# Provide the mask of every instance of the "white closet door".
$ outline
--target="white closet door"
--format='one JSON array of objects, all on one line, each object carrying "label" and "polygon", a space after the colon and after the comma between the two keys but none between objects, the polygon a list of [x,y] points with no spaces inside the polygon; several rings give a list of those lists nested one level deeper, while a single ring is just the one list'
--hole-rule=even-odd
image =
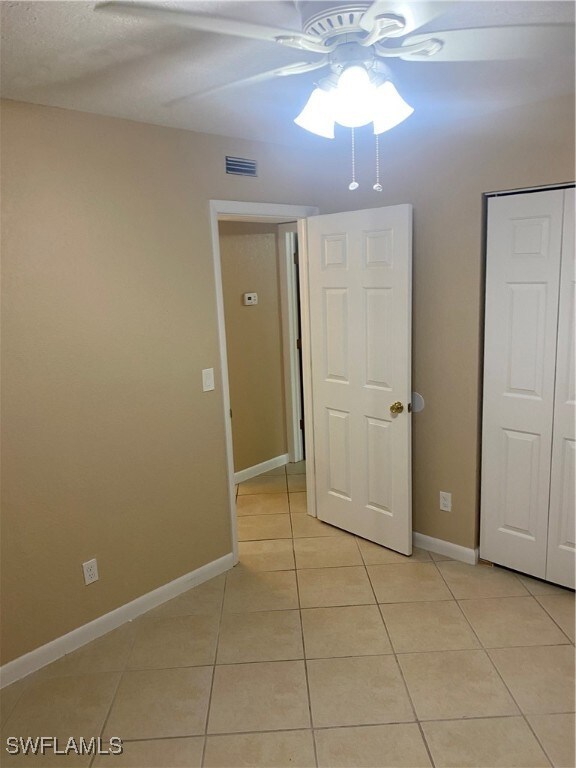
[{"label": "white closet door", "polygon": [[558,308],[558,295],[564,191],[556,190],[490,198],[488,208],[483,439],[482,456],[481,557],[542,578],[546,575],[547,542]]},{"label": "white closet door", "polygon": [[575,367],[576,362],[575,349],[575,254],[574,219],[575,199],[574,188],[565,192],[564,218],[558,328],[556,384],[550,499],[548,554],[546,576],[548,580],[574,588],[575,584],[576,520],[575,512],[576,454],[575,425],[576,416]]}]

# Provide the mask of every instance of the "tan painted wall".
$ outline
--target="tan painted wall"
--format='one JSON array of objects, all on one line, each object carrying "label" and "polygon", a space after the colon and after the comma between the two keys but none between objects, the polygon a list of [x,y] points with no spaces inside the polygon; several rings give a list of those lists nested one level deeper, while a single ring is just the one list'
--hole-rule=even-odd
[{"label": "tan painted wall", "polygon": [[[361,187],[354,193],[348,191],[350,160],[349,152],[340,153],[337,146],[329,145],[322,167],[335,169],[321,191],[322,213],[403,203],[414,204],[413,347],[413,388],[425,397],[426,409],[413,417],[413,530],[467,547],[478,545],[479,418],[483,290],[482,222],[482,194],[486,192],[573,181],[575,176],[574,157],[574,95],[565,98],[495,113],[468,123],[432,125],[424,137],[407,120],[404,132],[397,128],[381,138],[383,193],[374,193],[374,138],[358,132],[357,145],[369,147],[359,155],[357,177]],[[447,513],[439,510],[439,490],[452,492],[453,512]]]},{"label": "tan painted wall", "polygon": [[[201,368],[214,366],[217,382],[220,374],[208,199],[275,200],[287,203],[315,204],[314,181],[307,173],[311,157],[304,151],[209,136],[64,110],[2,102],[3,291],[3,363],[2,650],[4,663],[231,551],[221,386],[211,393],[202,393]],[[249,157],[258,160],[259,179],[242,179],[224,173],[224,154]],[[96,556],[101,580],[85,588],[82,582],[81,562]]]},{"label": "tan painted wall", "polygon": [[[279,281],[276,226],[272,225],[234,222],[220,222],[220,245],[231,406],[233,412],[232,427],[235,471],[246,469],[283,454],[287,451],[286,438]],[[244,307],[241,295],[246,292],[258,292],[258,305]]]}]

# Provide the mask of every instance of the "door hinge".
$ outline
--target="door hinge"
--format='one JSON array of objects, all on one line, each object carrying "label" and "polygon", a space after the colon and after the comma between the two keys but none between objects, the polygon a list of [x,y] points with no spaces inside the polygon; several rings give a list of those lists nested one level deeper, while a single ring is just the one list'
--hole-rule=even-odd
[{"label": "door hinge", "polygon": [[232,418],[232,410],[230,407],[229,412],[230,418]]},{"label": "door hinge", "polygon": [[304,420],[300,418],[299,423],[300,430],[303,430],[304,428]]},{"label": "door hinge", "polygon": [[299,350],[301,350],[302,346],[301,340],[299,337],[296,342],[296,348]]},{"label": "door hinge", "polygon": [[299,253],[295,252],[293,254],[293,260],[295,265],[298,265],[299,263],[298,254]]}]

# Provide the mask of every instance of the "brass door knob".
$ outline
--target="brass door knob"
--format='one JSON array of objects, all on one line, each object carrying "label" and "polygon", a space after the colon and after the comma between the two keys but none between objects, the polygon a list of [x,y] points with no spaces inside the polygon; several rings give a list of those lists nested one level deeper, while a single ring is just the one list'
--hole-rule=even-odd
[{"label": "brass door knob", "polygon": [[390,407],[390,412],[393,414],[399,414],[403,412],[404,408],[403,404],[399,401],[395,401]]}]

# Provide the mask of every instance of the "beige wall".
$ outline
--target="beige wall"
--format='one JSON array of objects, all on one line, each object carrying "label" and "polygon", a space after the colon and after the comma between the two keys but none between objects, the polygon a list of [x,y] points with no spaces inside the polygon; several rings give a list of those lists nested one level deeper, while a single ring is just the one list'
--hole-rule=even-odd
[{"label": "beige wall", "polygon": [[[413,388],[425,397],[426,409],[413,417],[413,530],[471,548],[478,544],[479,415],[483,285],[482,222],[482,194],[486,192],[574,181],[574,96],[500,112],[466,123],[433,125],[423,137],[408,120],[404,132],[397,128],[381,138],[383,193],[374,193],[374,138],[366,135],[368,150],[359,152],[357,175],[360,187],[354,194],[348,191],[350,161],[349,152],[339,153],[337,145],[328,149],[322,166],[341,170],[328,176],[321,192],[322,213],[403,203],[414,204],[413,330]],[[452,492],[453,512],[439,511],[439,490]]]},{"label": "beige wall", "polygon": [[[212,198],[314,204],[313,179],[306,174],[311,159],[304,151],[215,137],[57,109],[2,102],[3,292],[3,361],[2,650],[4,663],[231,551],[221,388],[203,394],[201,368],[214,367],[218,383],[220,372],[208,200]],[[224,154],[257,159],[260,177],[251,180],[224,174]],[[97,557],[101,581],[83,586],[81,562]]]},{"label": "beige wall", "polygon": [[[407,202],[415,206],[414,283],[414,386],[426,399],[426,411],[414,416],[414,529],[471,548],[477,540],[478,425],[482,283],[481,192],[572,180],[574,176],[573,97],[492,115],[476,122],[449,127],[431,126],[424,137],[409,126],[391,132],[382,143],[384,194],[372,193],[373,159],[360,151],[357,174],[363,186],[353,195],[347,191],[349,158],[330,142],[311,144],[315,152],[238,141],[61,110],[4,102],[2,119],[3,229],[3,461],[2,570],[3,661],[9,660],[230,551],[222,392],[201,393],[201,368],[214,367],[219,376],[215,298],[207,201],[211,198],[318,205],[326,212]],[[259,179],[227,178],[223,169],[225,153],[257,159]],[[96,585],[83,587],[80,563],[97,556],[102,577]],[[453,491],[453,513],[438,511],[438,490]]]},{"label": "beige wall", "polygon": [[[271,225],[237,222],[220,222],[220,248],[225,317],[230,396],[233,417],[232,421],[234,466],[236,472],[256,465],[286,453],[285,405],[284,396],[281,324],[276,226]],[[244,306],[241,298],[244,292],[258,292],[258,305]]]}]

